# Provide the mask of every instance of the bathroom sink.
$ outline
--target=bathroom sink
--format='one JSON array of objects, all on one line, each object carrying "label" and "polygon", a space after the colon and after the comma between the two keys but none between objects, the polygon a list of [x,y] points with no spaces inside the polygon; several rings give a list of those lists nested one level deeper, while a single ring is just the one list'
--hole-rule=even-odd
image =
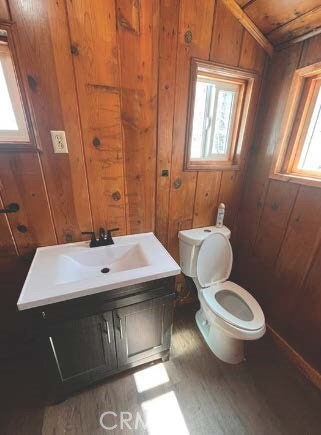
[{"label": "bathroom sink", "polygon": [[90,248],[88,242],[83,242],[38,248],[17,304],[19,310],[27,309],[89,295],[100,292],[179,274],[180,268],[152,232],[134,235],[114,237],[114,245]]},{"label": "bathroom sink", "polygon": [[124,245],[114,245],[95,248],[89,248],[86,250],[57,256],[57,262],[56,266],[57,270],[55,283],[59,284],[78,281],[96,276],[100,277],[101,273],[107,273],[111,274],[123,271],[145,267],[149,265],[148,261],[139,243]]}]

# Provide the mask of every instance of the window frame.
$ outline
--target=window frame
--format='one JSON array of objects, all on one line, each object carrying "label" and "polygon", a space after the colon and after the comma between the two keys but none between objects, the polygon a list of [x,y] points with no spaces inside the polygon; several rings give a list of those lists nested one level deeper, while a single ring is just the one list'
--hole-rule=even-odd
[{"label": "window frame", "polygon": [[321,87],[321,61],[302,68],[297,69],[294,74],[280,129],[276,151],[273,158],[270,173],[270,178],[288,182],[321,187],[321,172],[302,169],[298,168],[298,165],[304,145],[307,131],[309,127],[314,107],[318,92]]},{"label": "window frame", "polygon": [[[247,147],[245,145],[249,126],[248,121],[254,88],[257,81],[258,72],[240,68],[236,68],[213,62],[192,58],[191,65],[188,110],[186,129],[184,164],[184,171],[192,171],[196,170],[201,171],[218,170],[239,170],[240,168],[242,159]],[[239,85],[240,87],[237,105],[235,112],[235,121],[231,133],[231,144],[228,160],[208,160],[195,158],[191,159],[190,154],[192,139],[194,108],[197,78],[198,76],[217,81],[221,81]],[[255,110],[253,106],[252,110]]]},{"label": "window frame", "polygon": [[16,140],[8,140],[0,141],[0,152],[4,152],[27,151],[36,152],[41,150],[37,146],[36,140],[32,125],[32,121],[28,103],[19,67],[18,59],[16,51],[13,30],[13,24],[11,23],[0,22],[0,29],[7,31],[7,40],[10,53],[12,60],[14,72],[19,94],[22,105],[22,108],[26,126],[26,131],[28,135],[28,140],[20,141]]}]

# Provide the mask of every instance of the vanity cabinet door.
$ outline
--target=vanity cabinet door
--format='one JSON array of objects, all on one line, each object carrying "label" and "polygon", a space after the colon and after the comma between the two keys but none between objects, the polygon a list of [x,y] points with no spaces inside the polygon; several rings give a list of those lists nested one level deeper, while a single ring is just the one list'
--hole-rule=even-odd
[{"label": "vanity cabinet door", "polygon": [[129,366],[136,363],[141,360],[152,356],[170,348],[171,333],[173,312],[173,303],[174,295],[167,296],[158,298],[121,308],[113,311],[114,319],[116,344],[118,363],[118,367]]},{"label": "vanity cabinet door", "polygon": [[112,313],[110,311],[100,314],[64,322],[61,325],[57,324],[50,329],[49,336],[49,341],[59,374],[60,380],[65,384],[71,384],[80,385],[100,379],[106,374],[117,367]]}]

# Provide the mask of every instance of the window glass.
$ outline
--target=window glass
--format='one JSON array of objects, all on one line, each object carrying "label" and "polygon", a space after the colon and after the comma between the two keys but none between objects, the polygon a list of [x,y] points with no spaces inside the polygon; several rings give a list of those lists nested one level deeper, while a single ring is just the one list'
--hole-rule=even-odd
[{"label": "window glass", "polygon": [[26,122],[20,94],[13,64],[9,48],[7,43],[0,41],[0,142],[28,142],[29,139]]},{"label": "window glass", "polygon": [[233,129],[235,120],[237,101],[239,93],[239,85],[219,80],[207,79],[198,76],[196,84],[194,104],[192,134],[190,159],[215,160],[228,160],[230,155]]},{"label": "window glass", "polygon": [[218,97],[216,114],[215,119],[215,127],[214,131],[211,152],[212,150],[212,154],[227,155],[230,147],[231,125],[233,121],[234,110],[234,104],[235,98],[237,91],[228,90],[224,90],[220,89],[218,93]]},{"label": "window glass", "polygon": [[[2,62],[0,62],[0,94],[1,98],[0,113],[0,130],[18,130],[18,126],[16,120],[8,90],[7,84],[5,78],[2,65]],[[1,56],[0,59],[1,61]]]},{"label": "window glass", "polygon": [[304,141],[298,165],[298,169],[309,171],[321,171],[321,88],[319,87],[317,96],[307,131]]}]

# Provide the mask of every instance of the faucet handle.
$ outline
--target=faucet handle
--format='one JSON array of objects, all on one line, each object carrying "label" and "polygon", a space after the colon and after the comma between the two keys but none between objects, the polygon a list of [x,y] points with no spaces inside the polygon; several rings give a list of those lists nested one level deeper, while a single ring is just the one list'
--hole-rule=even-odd
[{"label": "faucet handle", "polygon": [[108,229],[107,232],[112,233],[110,232],[119,231],[119,226],[118,228]]},{"label": "faucet handle", "polygon": [[112,228],[114,229],[109,229],[106,231],[107,237],[106,236],[106,241],[108,245],[113,244],[114,244],[114,242],[112,238],[111,233],[115,231],[119,231],[119,228]]},{"label": "faucet handle", "polygon": [[90,245],[91,249],[92,247],[96,247],[99,246],[99,242],[97,241],[96,236],[94,231],[85,231],[87,232],[83,232],[80,234],[87,235],[91,235],[91,239],[89,247]]},{"label": "faucet handle", "polygon": [[118,228],[108,229],[106,231],[108,239],[109,238],[111,238],[111,233],[115,231],[119,231],[119,226]]}]

